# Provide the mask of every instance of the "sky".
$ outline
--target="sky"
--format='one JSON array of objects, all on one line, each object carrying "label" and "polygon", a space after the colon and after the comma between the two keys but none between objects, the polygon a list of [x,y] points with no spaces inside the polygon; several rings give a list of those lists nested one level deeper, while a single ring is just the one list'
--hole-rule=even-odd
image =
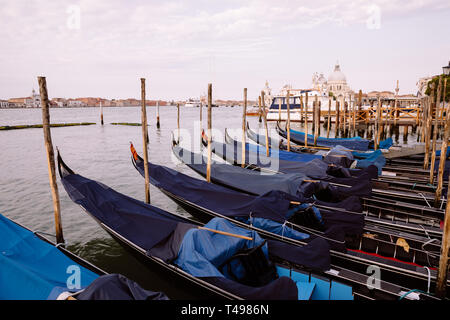
[{"label": "sky", "polygon": [[290,84],[295,88],[310,88],[313,72],[319,72],[328,77],[338,61],[351,89],[358,91],[386,90],[393,91],[399,79],[400,94],[417,93],[416,83],[419,78],[439,74],[450,59],[450,1],[446,0],[350,0],[330,1],[326,0],[304,1],[284,0],[238,1],[194,0],[190,1],[112,0],[49,1],[45,0],[0,0],[0,99],[29,96],[33,88],[38,90],[37,76],[45,76],[50,97],[101,97],[115,99],[140,97],[140,78],[146,78],[148,99],[181,100],[206,94],[208,82],[213,84],[213,99],[242,99],[244,87],[248,88],[249,99],[256,99],[267,80],[274,93],[278,92],[283,85]]}]

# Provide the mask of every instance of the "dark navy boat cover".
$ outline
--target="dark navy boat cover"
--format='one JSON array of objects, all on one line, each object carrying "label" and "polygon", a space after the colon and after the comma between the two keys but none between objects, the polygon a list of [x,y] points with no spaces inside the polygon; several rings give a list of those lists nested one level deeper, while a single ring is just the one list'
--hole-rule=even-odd
[{"label": "dark navy boat cover", "polygon": [[[307,162],[288,161],[277,158],[265,157],[267,156],[246,150],[246,165],[251,165],[275,173],[279,172],[284,173],[301,173],[313,179],[326,181],[349,186],[364,185],[370,195],[371,187],[371,179],[378,178],[378,168],[374,166],[362,169],[351,169],[332,164],[331,165],[322,160],[317,159]],[[241,165],[242,159],[240,142],[234,141],[234,143],[226,144],[214,141],[211,143],[212,151],[220,157],[233,164],[237,165]]]},{"label": "dark navy boat cover", "polygon": [[122,236],[145,250],[149,251],[157,244],[172,234],[180,223],[186,223],[184,220],[165,211],[153,206],[119,193],[103,184],[93,180],[88,179],[78,174],[70,174],[62,177],[62,183],[69,196],[73,201],[81,206],[91,215],[97,220],[111,228]]},{"label": "dark navy boat cover", "polygon": [[[312,205],[304,204],[296,206],[291,204],[291,201],[303,200],[296,196],[274,189],[264,194],[258,195],[245,194],[223,186],[206,182],[183,174],[167,167],[149,163],[150,182],[157,187],[175,196],[206,210],[229,217],[237,218],[241,221],[251,222],[256,227],[284,236],[299,240],[303,240],[307,238],[314,238],[290,228],[286,223],[296,211],[308,209]],[[332,227],[342,227],[345,223],[352,224],[341,229],[343,234],[348,230],[358,230],[356,234],[361,234],[364,223],[363,215],[353,215],[345,213],[325,210],[323,215],[318,210],[313,213],[319,222],[323,217],[326,232]],[[138,171],[144,176],[143,160],[139,157],[133,163]],[[243,175],[240,179],[243,183],[246,179]],[[339,203],[330,205],[339,207]],[[336,239],[333,235],[329,235],[331,239]],[[338,235],[338,239],[342,239],[343,235]],[[358,199],[352,198],[358,203]],[[269,180],[271,176],[266,176]],[[347,214],[349,216],[345,222]],[[333,240],[332,245],[336,244]]]},{"label": "dark navy boat cover", "polygon": [[[231,189],[253,195],[257,195],[262,198],[271,195],[275,201],[285,197],[284,192],[289,194],[295,198],[289,198],[289,201],[297,201],[320,205],[330,209],[320,209],[320,214],[323,218],[325,230],[338,226],[342,228],[346,234],[359,235],[363,232],[364,218],[362,214],[346,213],[338,209],[343,209],[353,212],[362,212],[362,207],[359,198],[354,194],[359,194],[357,187],[350,188],[331,186],[325,182],[312,182],[304,181],[306,177],[287,174],[263,174],[236,166],[218,163],[212,163],[211,168],[211,181],[228,188],[222,190],[227,193]],[[200,155],[191,152],[178,146],[173,146],[173,152],[178,158],[202,176],[206,177],[206,159]],[[196,184],[196,190],[200,187],[197,179],[183,175],[187,183],[179,182],[188,188],[192,184]],[[209,189],[213,186],[205,181],[200,181],[203,189]],[[266,217],[281,222],[276,216]],[[188,198],[190,202],[199,203],[196,199]],[[289,206],[283,202],[285,210],[289,210]],[[282,218],[289,217],[290,210]],[[222,213],[227,216],[228,208]],[[143,167],[137,170],[143,174]],[[201,205],[209,208],[206,202]],[[179,191],[173,190],[177,195],[179,195]],[[222,189],[214,187],[218,192]],[[283,191],[283,193],[278,193],[274,191]],[[210,210],[217,210],[215,207]],[[138,165],[142,167],[142,162]],[[225,202],[223,206],[228,206]]]},{"label": "dark navy boat cover", "polygon": [[164,293],[145,290],[135,282],[120,274],[109,274],[100,277],[94,280],[91,285],[76,295],[76,300],[168,300],[168,297]]},{"label": "dark navy boat cover", "polygon": [[[211,231],[205,230],[197,230],[197,225],[186,223],[187,220],[119,193],[104,185],[76,174],[62,174],[63,185],[70,197],[96,219],[125,238],[129,241],[147,251],[148,255],[161,253],[162,249],[170,247],[167,243],[175,240],[176,244],[171,251],[177,251],[175,256],[170,253],[163,254],[162,258],[170,263],[176,262],[185,268],[187,272],[202,274],[201,278],[207,281],[218,285],[239,296],[247,295],[255,299],[266,297],[274,298],[274,292],[288,291],[291,298],[295,284],[292,280],[279,278],[272,283],[261,288],[250,288],[233,281],[220,280],[223,276],[211,274],[211,269],[205,268],[204,274],[195,270],[205,262],[204,258],[213,256],[208,250],[212,249],[209,243],[200,240],[203,238],[212,236]],[[288,262],[320,270],[328,270],[330,266],[329,244],[324,240],[319,238],[302,247],[284,244],[277,241],[268,241],[267,253],[271,257],[286,258]],[[219,229],[226,226],[227,222],[223,219],[216,219],[209,227]],[[194,248],[201,257],[197,256],[198,262],[189,253],[189,247]],[[233,233],[248,233],[248,229],[240,229],[232,225]],[[259,236],[252,231],[252,235],[258,244]],[[218,252],[225,252],[226,247]],[[278,290],[270,292],[274,287]],[[208,261],[214,265],[215,261]],[[232,250],[232,244],[228,248]]]}]

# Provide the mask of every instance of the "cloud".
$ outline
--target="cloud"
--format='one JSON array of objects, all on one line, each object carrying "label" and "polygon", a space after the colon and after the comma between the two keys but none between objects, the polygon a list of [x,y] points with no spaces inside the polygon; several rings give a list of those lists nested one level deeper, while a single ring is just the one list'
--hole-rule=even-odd
[{"label": "cloud", "polygon": [[[77,74],[83,71],[95,74],[135,74],[140,70],[153,70],[170,72],[175,71],[187,72],[203,69],[214,59],[232,61],[238,57],[244,61],[261,59],[278,50],[273,44],[286,35],[325,26],[339,27],[356,25],[363,26],[368,18],[367,8],[372,5],[379,6],[383,19],[397,19],[412,13],[449,9],[449,1],[435,0],[412,0],[407,2],[399,0],[377,0],[373,1],[353,0],[332,1],[328,0],[302,1],[286,0],[236,1],[198,0],[187,3],[183,1],[155,1],[136,0],[128,1],[110,0],[48,1],[42,0],[26,1],[22,0],[10,1],[0,1],[0,41],[4,44],[0,53],[0,64],[2,83],[13,74],[28,77],[38,72],[51,72],[56,75]],[[68,28],[69,14],[67,8],[71,6],[78,6],[80,10],[80,29]],[[0,88],[0,95],[7,95],[6,88]]]}]

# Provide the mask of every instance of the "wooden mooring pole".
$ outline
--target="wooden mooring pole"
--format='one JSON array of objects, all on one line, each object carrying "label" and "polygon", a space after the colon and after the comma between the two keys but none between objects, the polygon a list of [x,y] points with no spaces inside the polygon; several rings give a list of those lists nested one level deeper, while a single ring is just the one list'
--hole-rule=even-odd
[{"label": "wooden mooring pole", "polygon": [[262,118],[261,105],[261,101],[259,97],[258,102],[258,106],[259,120],[257,120],[261,123],[262,122]]},{"label": "wooden mooring pole", "polygon": [[157,106],[156,104],[157,108],[157,121],[156,125],[157,129],[160,129],[160,123],[159,108],[159,101],[156,102]]},{"label": "wooden mooring pole", "polygon": [[177,104],[177,129],[178,141],[180,141],[180,106],[178,102]]},{"label": "wooden mooring pole", "polygon": [[283,99],[279,98],[278,97],[279,101],[278,116],[278,121],[282,122],[281,121],[281,100]]},{"label": "wooden mooring pole", "polygon": [[432,90],[431,98],[428,103],[428,105],[426,123],[425,147],[424,168],[424,169],[428,169],[429,168],[430,156],[430,142],[432,126],[432,119],[434,103],[434,97],[435,91],[433,85],[435,84],[431,84]]},{"label": "wooden mooring pole", "polygon": [[104,125],[103,114],[103,108],[101,100],[100,102],[100,106],[101,120],[101,125]]},{"label": "wooden mooring pole", "polygon": [[49,106],[47,89],[45,77],[38,77],[38,81],[39,85],[41,101],[42,111],[43,126],[44,136],[44,141],[46,149],[47,159],[49,178],[50,185],[53,202],[54,214],[56,237],[56,243],[64,243],[63,231],[62,226],[60,208],[60,204],[58,188],[56,180],[55,166],[54,155],[54,151],[51,137],[50,126],[49,127],[50,121]]},{"label": "wooden mooring pole", "polygon": [[327,138],[329,138],[330,129],[331,121],[331,97],[329,97],[328,109],[327,126]]},{"label": "wooden mooring pole", "polygon": [[320,123],[318,114],[319,108],[318,97],[319,96],[315,95],[314,106],[313,111],[314,109],[314,118],[313,116],[314,122],[314,146],[317,146],[317,142],[318,134]]},{"label": "wooden mooring pole", "polygon": [[244,88],[244,93],[243,91],[244,99],[243,113],[242,128],[242,140],[241,147],[242,145],[241,152],[242,150],[241,163],[241,167],[243,168],[245,167],[246,159],[246,148],[244,147],[246,144],[246,120],[247,100],[247,88]]},{"label": "wooden mooring pole", "polygon": [[445,298],[447,289],[448,263],[448,257],[450,246],[450,188],[447,193],[447,201],[445,213],[442,241],[440,256],[439,267],[437,277],[437,281],[435,293],[438,297]]},{"label": "wooden mooring pole", "polygon": [[[268,134],[267,115],[265,105],[265,96],[264,91],[261,91],[262,108],[263,112],[264,121],[265,131],[265,136],[266,152],[266,156],[269,157],[269,143]],[[245,145],[242,146],[245,147]]]},{"label": "wooden mooring pole", "polygon": [[438,137],[439,114],[440,104],[440,100],[442,85],[442,78],[440,75],[439,80],[436,101],[434,124],[433,134],[432,151],[430,168],[429,183],[432,184],[434,183],[434,174],[436,155],[436,145]]},{"label": "wooden mooring pole", "polygon": [[287,121],[286,125],[287,131],[287,151],[290,152],[290,100],[290,92],[291,91],[287,90],[286,98],[287,110]]},{"label": "wooden mooring pole", "polygon": [[145,78],[141,78],[141,120],[142,124],[143,146],[144,167],[145,185],[145,202],[149,204],[150,202],[150,193],[149,178],[148,155],[148,129],[147,125],[146,102],[146,95]]},{"label": "wooden mooring pole", "polygon": [[207,138],[208,142],[208,146],[207,167],[207,171],[206,178],[208,182],[211,182],[211,168],[212,148],[211,144],[212,140],[212,123],[211,125],[212,119],[211,113],[212,111],[212,83],[208,84],[208,106],[207,121],[208,136]]}]

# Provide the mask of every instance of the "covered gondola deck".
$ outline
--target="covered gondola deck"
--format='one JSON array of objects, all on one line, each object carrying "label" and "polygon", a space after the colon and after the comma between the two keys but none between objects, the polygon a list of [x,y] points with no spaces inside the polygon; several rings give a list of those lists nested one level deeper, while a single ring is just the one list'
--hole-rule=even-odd
[{"label": "covered gondola deck", "polygon": [[[378,248],[374,247],[371,240],[375,239],[370,233],[368,228],[367,235],[358,239],[345,239],[348,241],[353,241],[354,252],[350,250],[346,253],[338,252],[333,251],[332,256],[334,260],[346,266],[350,266],[358,272],[363,272],[364,268],[373,263],[377,263],[383,266],[384,274],[390,273],[389,280],[404,282],[413,279],[417,285],[422,281],[422,285],[428,282],[428,276],[433,277],[435,271],[431,269],[431,274],[426,270],[415,263],[419,260],[426,261],[430,261],[426,257],[431,257],[428,252],[418,249],[414,254],[413,243],[418,240],[417,244],[420,248],[420,237],[413,237],[409,238],[405,235],[411,243],[411,250],[406,259],[400,251],[396,252],[396,245],[392,243],[392,234],[386,233],[385,238],[381,237],[375,240],[379,245]],[[153,175],[150,181],[157,186],[164,193],[186,210],[202,221],[207,221],[212,218],[218,216],[226,218],[243,227],[252,228],[256,226],[246,224],[230,217],[225,216],[176,194],[178,192],[174,189],[164,187],[164,182],[158,182]],[[263,236],[280,240],[280,236],[266,231],[259,228],[258,231]],[[390,252],[392,259],[380,262],[380,255],[376,252]],[[302,241],[281,237],[283,241],[299,245]],[[361,255],[360,250],[366,248],[371,251]],[[305,230],[315,231],[312,229],[301,227],[301,231],[305,232]],[[405,277],[405,271],[416,276],[409,276]],[[133,160],[136,167],[142,174],[141,170],[134,160]],[[182,185],[177,184],[177,188],[182,188]],[[381,232],[382,231],[373,229],[371,231]],[[152,164],[154,175],[155,173],[155,168]],[[134,157],[140,159],[135,153]],[[404,268],[400,267],[403,265],[407,266]],[[396,258],[404,259],[402,261]]]},{"label": "covered gondola deck", "polygon": [[[143,247],[133,240],[122,231],[118,231],[109,221],[103,220],[104,214],[100,213],[109,206],[108,194],[112,194],[123,199],[128,199],[150,214],[154,207],[138,202],[118,193],[107,187],[92,180],[88,180],[74,173],[59,159],[63,184],[73,200],[82,206],[84,210],[96,220],[109,234],[126,248],[132,252],[142,261],[177,281],[180,286],[185,284],[191,293],[199,294],[204,298],[239,299],[246,298],[241,295],[249,294],[248,288],[240,286],[241,292],[230,293],[230,287],[224,290],[223,282],[209,279],[200,279],[185,271],[177,265],[155,255],[162,248],[159,244],[156,250]],[[292,246],[280,245],[288,251],[283,255],[277,254],[271,256],[270,249],[279,246],[276,241],[269,242],[269,254],[276,268],[279,278],[287,277],[295,283],[299,293],[296,298],[301,300],[370,299],[398,299],[403,297],[411,299],[416,296],[407,294],[413,290],[387,282],[383,280],[378,288],[367,288],[368,276],[333,264],[321,272],[315,267],[307,267],[296,262],[301,260],[289,258],[290,252],[300,252],[299,246]],[[181,216],[164,212],[165,216],[188,225],[199,226],[205,226],[195,220]],[[119,213],[124,214],[130,208],[122,208],[119,199],[114,197],[114,210],[107,212],[109,216]],[[93,203],[97,191],[102,193],[102,205]],[[239,222],[233,230],[249,230],[243,233],[257,237],[256,233],[247,228],[239,229]],[[419,293],[420,299],[435,299],[432,295]],[[134,237],[139,237],[139,230],[134,229]],[[77,185],[77,179],[83,179],[83,185]],[[267,294],[264,299],[270,299],[270,293]],[[285,294],[277,297],[282,298]]]},{"label": "covered gondola deck", "polygon": [[[440,209],[431,207],[434,200],[434,195],[424,192],[414,192],[393,186],[390,186],[390,181],[372,181],[371,197],[363,196],[364,202],[371,202],[371,198],[375,197],[384,199],[392,206],[405,212],[420,213],[424,212],[428,213],[433,217],[442,217],[444,212]],[[286,162],[288,171],[281,169],[274,170],[266,168],[268,163],[270,164],[270,158],[266,159],[265,155],[251,153],[246,149],[246,168],[271,174],[280,173],[295,172],[289,167],[298,168],[298,172],[310,173],[303,165],[293,165],[289,162]],[[228,137],[229,141],[234,143],[224,144],[213,141],[213,152],[226,161],[236,166],[240,166],[240,143],[234,140],[230,141],[233,138]],[[345,188],[349,188],[346,179],[343,183],[338,179],[328,176],[326,181],[333,185]],[[318,177],[313,175],[312,179],[321,180],[326,176],[322,174]],[[203,135],[203,144],[207,145],[206,135]],[[275,162],[275,168],[278,164],[283,165],[283,161]],[[423,210],[421,209],[428,206],[429,210]],[[442,199],[442,206],[447,202]],[[350,181],[350,184],[354,184],[356,180]],[[250,164],[248,159],[253,159]],[[260,167],[261,163],[265,167]]]}]

